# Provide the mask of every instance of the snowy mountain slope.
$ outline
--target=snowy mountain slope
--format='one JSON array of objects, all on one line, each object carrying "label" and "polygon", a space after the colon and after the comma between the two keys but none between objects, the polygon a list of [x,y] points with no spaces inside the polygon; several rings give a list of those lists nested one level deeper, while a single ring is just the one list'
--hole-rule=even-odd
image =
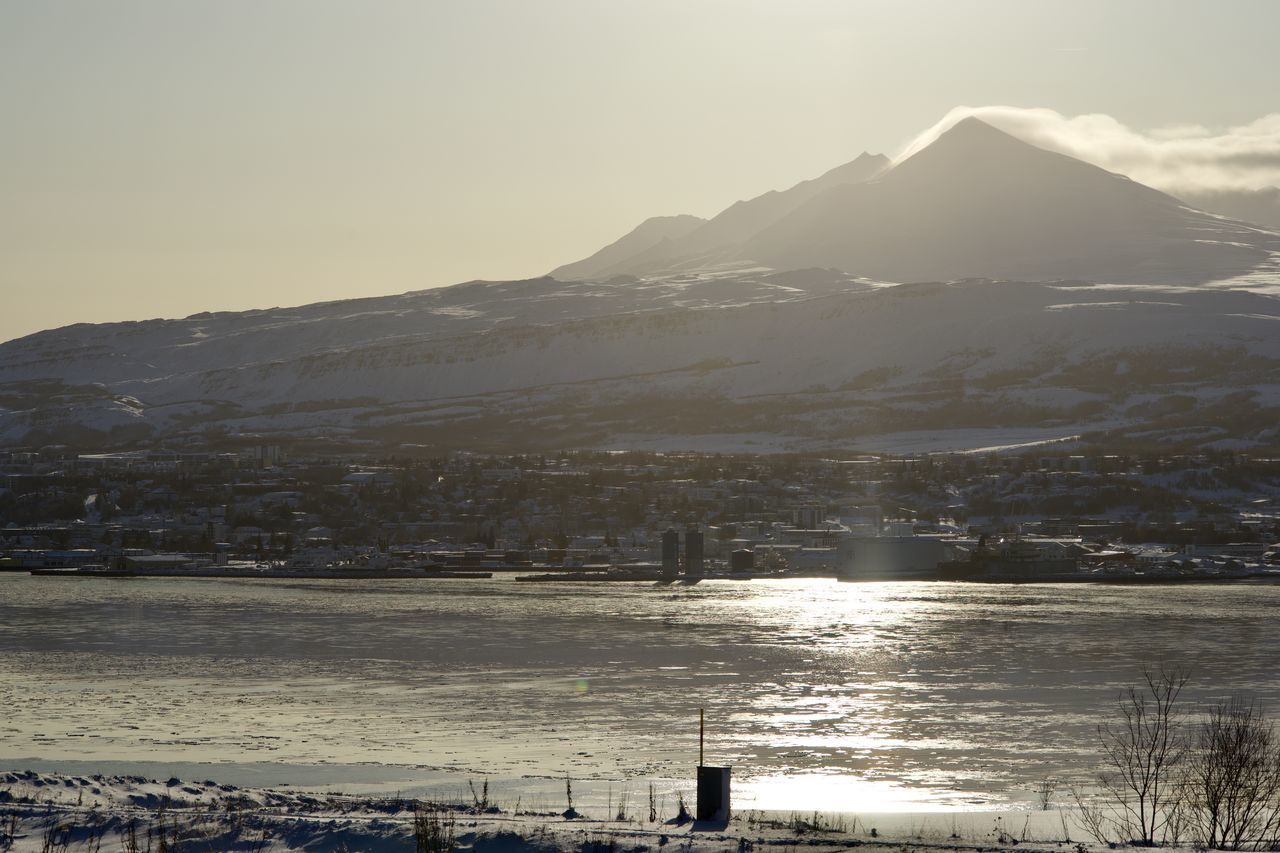
[{"label": "snowy mountain slope", "polygon": [[[934,423],[940,428],[1065,423],[1087,427],[1151,421],[1129,403],[1139,395],[1179,394],[1206,411],[1235,390],[1273,406],[1280,381],[1280,298],[1264,293],[1212,289],[1126,288],[982,281],[888,287],[816,270],[783,286],[756,272],[567,287],[582,308],[564,320],[536,323],[511,321],[503,283],[462,286],[473,315],[419,334],[373,335],[356,323],[342,346],[314,347],[314,318],[335,309],[313,306],[287,325],[278,314],[258,319],[270,332],[254,331],[228,317],[221,366],[182,361],[191,320],[147,324],[150,342],[127,335],[140,357],[152,358],[147,375],[104,381],[104,396],[136,401],[130,425],[143,421],[159,434],[341,435],[387,442],[505,445],[524,438],[550,446],[605,442],[620,433],[694,434],[738,430],[787,435],[797,442],[851,444],[860,435]],[[92,372],[92,356],[109,348],[122,332],[105,325],[96,341],[83,328],[77,354],[60,364],[10,358],[15,342],[0,346],[0,376],[10,389],[37,378],[84,385]],[[27,400],[0,420],[6,441],[58,434]],[[525,284],[553,305],[571,298],[542,279]],[[273,345],[252,358],[240,342],[265,333]],[[445,304],[460,310],[459,293],[422,311],[435,318]],[[100,424],[101,410],[88,408],[81,428]],[[200,358],[218,349],[210,334]],[[613,308],[593,313],[592,298]]]},{"label": "snowy mountain slope", "polygon": [[847,286],[855,280],[843,274],[817,271],[803,276],[804,291],[788,283],[798,276],[738,268],[642,281],[562,282],[549,278],[507,282],[477,282],[392,296],[322,303],[298,307],[196,315],[184,319],[77,325],[51,330],[0,344],[0,383],[35,378],[56,378],[69,383],[159,380],[173,375],[276,361],[303,353],[342,352],[369,344],[385,345],[405,338],[417,341],[464,335],[504,325],[538,325],[639,311],[794,299]]},{"label": "snowy mountain slope", "polygon": [[1231,218],[1259,224],[1272,229],[1280,229],[1280,187],[1271,186],[1255,190],[1225,190],[1180,192],[1179,197],[1193,207],[1223,215]]}]

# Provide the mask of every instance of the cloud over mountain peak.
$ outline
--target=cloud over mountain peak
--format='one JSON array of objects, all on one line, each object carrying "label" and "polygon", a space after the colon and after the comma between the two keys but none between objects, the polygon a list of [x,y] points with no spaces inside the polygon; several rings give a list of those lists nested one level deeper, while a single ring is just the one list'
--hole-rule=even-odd
[{"label": "cloud over mountain peak", "polygon": [[1196,125],[1171,125],[1149,130],[1137,130],[1103,113],[1068,116],[1051,109],[993,105],[976,107],[957,106],[934,125],[913,139],[896,159],[898,163],[921,150],[964,118],[975,117],[1034,145],[1081,159],[1174,194],[1220,191],[1258,190],[1280,184],[1280,113],[1269,114],[1247,124],[1217,129]]}]

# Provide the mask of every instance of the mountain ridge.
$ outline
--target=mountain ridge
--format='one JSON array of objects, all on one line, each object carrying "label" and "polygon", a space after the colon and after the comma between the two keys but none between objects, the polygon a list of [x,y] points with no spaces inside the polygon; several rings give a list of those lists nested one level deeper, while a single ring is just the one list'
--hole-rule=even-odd
[{"label": "mountain ridge", "polygon": [[628,259],[686,235],[708,221],[702,218],[686,214],[651,217],[623,236],[582,260],[556,268],[550,275],[563,279],[579,279],[608,274],[610,269]]},{"label": "mountain ridge", "polygon": [[[889,166],[888,157],[864,152],[853,160],[835,167],[815,178],[802,181],[785,190],[771,190],[753,198],[736,201],[715,216],[667,242],[657,241],[607,265],[591,264],[599,252],[586,259],[556,268],[549,274],[562,280],[576,278],[589,269],[599,276],[633,274],[664,266],[672,266],[680,261],[719,254],[722,260],[737,245],[748,239],[761,228],[829,187],[869,180]],[[605,249],[616,246],[644,226],[639,227]]]}]

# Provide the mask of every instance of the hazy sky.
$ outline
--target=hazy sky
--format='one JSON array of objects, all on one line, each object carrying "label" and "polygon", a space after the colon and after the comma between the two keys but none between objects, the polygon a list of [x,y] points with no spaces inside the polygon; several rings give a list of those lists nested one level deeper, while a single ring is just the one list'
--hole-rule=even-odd
[{"label": "hazy sky", "polygon": [[652,214],[713,214],[734,200],[811,177],[868,149],[893,154],[959,104],[1048,108],[1065,117],[1100,114],[1142,131],[1181,126],[1209,135],[1280,112],[1279,3],[1154,0],[1041,2],[721,0],[460,0],[456,2],[369,0],[81,2],[2,0],[0,12],[0,339],[71,322],[162,317],[399,292],[478,278],[527,278],[590,253]]}]

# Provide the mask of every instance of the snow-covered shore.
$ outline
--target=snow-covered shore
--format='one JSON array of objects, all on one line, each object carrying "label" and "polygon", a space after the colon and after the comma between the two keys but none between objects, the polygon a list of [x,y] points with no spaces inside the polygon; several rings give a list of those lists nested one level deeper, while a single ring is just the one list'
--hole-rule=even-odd
[{"label": "snow-covered shore", "polygon": [[79,776],[28,771],[0,771],[0,851],[124,851],[130,853],[149,851],[398,851],[419,849],[414,830],[427,824],[455,849],[481,851],[573,851],[641,853],[666,848],[687,853],[806,848],[814,851],[868,848],[973,851],[1003,849],[1058,851],[1068,844],[1050,833],[1031,839],[1027,822],[1009,820],[1009,832],[988,824],[979,832],[970,824],[908,829],[895,837],[852,815],[742,812],[725,824],[707,825],[660,813],[651,821],[648,803],[633,801],[611,819],[521,808],[519,803],[487,804],[479,791],[471,803],[438,803],[398,797],[375,797],[231,786],[210,781],[152,780],[137,776]]}]

